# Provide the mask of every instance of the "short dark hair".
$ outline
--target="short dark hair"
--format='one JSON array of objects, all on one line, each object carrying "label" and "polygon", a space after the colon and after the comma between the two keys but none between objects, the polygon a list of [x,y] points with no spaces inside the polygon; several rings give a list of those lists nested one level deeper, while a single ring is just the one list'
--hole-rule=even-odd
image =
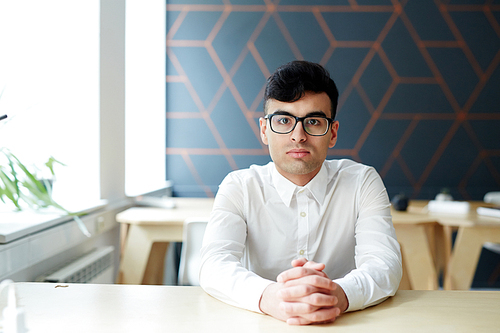
[{"label": "short dark hair", "polygon": [[329,97],[331,101],[331,118],[335,118],[339,94],[337,88],[328,71],[322,66],[316,63],[299,60],[295,60],[281,66],[268,78],[264,96],[264,111],[266,114],[266,104],[269,99],[274,99],[283,102],[294,102],[303,97],[306,92],[311,92],[318,93],[325,92]]}]

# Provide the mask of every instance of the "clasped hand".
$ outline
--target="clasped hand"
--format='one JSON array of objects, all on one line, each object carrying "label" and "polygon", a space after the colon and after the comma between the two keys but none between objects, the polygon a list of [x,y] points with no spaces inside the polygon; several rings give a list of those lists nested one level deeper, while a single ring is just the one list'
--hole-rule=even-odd
[{"label": "clasped hand", "polygon": [[288,323],[292,325],[305,325],[309,324],[333,322],[341,313],[347,309],[348,303],[344,292],[340,286],[333,282],[323,271],[326,265],[301,258],[296,260],[292,261],[292,268],[281,273],[277,278],[277,283],[272,284],[265,289],[261,298],[260,307],[263,312]]}]

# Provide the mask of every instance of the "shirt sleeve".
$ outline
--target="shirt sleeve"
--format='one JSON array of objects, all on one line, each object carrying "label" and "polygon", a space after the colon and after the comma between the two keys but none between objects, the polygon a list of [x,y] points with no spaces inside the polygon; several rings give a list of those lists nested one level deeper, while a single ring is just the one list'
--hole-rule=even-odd
[{"label": "shirt sleeve", "polygon": [[368,168],[366,172],[360,175],[357,198],[358,217],[355,226],[355,262],[356,268],[342,278],[333,280],[342,287],[349,301],[348,311],[359,310],[379,303],[396,293],[402,276],[402,264],[400,248],[392,222],[390,211],[390,202],[384,185],[380,177],[373,168]]},{"label": "shirt sleeve", "polygon": [[229,304],[260,313],[259,302],[264,289],[274,281],[268,280],[261,277],[245,268],[242,263],[247,232],[247,225],[243,214],[244,210],[244,192],[241,185],[236,176],[230,174],[224,179],[219,188],[205,233],[201,253],[200,276],[200,285],[207,293],[220,300]]}]

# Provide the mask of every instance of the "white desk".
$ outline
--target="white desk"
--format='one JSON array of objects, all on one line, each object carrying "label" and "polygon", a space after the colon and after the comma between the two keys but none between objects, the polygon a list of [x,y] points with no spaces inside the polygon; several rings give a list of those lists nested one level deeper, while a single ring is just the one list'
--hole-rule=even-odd
[{"label": "white desk", "polygon": [[332,324],[294,327],[268,316],[251,312],[227,305],[205,294],[200,287],[147,286],[141,285],[103,285],[71,284],[56,288],[57,284],[29,283],[17,283],[19,302],[26,310],[27,326],[30,333],[47,332],[55,333],[102,332],[108,333],[145,332],[149,333],[160,332],[190,333],[233,332],[243,333],[268,332],[272,333],[289,332],[384,332],[465,332],[498,332],[500,328],[500,291],[482,292],[474,291],[398,291],[396,296],[375,307],[343,315]]}]

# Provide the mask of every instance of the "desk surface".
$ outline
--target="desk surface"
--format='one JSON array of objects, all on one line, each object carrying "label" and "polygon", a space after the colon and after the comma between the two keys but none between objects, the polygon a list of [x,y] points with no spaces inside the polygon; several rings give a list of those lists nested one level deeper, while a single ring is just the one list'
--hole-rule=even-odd
[{"label": "desk surface", "polygon": [[308,332],[312,331],[363,332],[498,332],[500,325],[500,291],[399,291],[396,295],[381,304],[371,308],[343,315],[334,324],[300,327],[294,327],[265,315],[255,313],[227,305],[205,294],[200,287],[66,284],[58,288],[56,284],[40,283],[19,283],[15,285],[19,296],[19,304],[25,307],[29,333],[46,332],[198,332]]},{"label": "desk surface", "polygon": [[118,222],[139,225],[150,225],[171,223],[182,225],[185,219],[191,217],[201,217],[206,218],[211,212],[214,200],[213,198],[173,198],[176,207],[171,209],[166,208],[144,207],[134,207],[117,214],[116,218]]},{"label": "desk surface", "polygon": [[457,227],[500,226],[500,219],[498,218],[478,215],[475,210],[481,206],[490,207],[495,206],[481,201],[469,201],[470,205],[470,211],[466,214],[437,213],[429,212],[427,208],[428,201],[422,200],[411,200],[407,211],[402,212],[391,209],[391,212],[394,224],[410,224],[436,222],[445,226]]}]

